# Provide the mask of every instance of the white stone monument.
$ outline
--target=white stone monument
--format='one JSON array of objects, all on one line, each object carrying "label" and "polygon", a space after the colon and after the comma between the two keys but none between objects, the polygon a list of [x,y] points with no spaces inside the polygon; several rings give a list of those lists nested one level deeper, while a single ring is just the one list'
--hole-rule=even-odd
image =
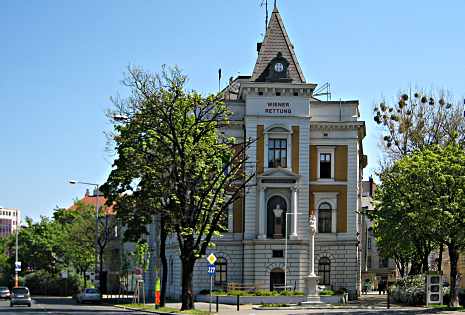
[{"label": "white stone monument", "polygon": [[321,303],[320,297],[318,291],[318,282],[319,276],[315,275],[314,268],[314,240],[316,232],[316,220],[315,215],[311,214],[309,220],[309,229],[310,233],[309,244],[309,249],[308,253],[309,257],[309,275],[305,279],[305,291],[306,301],[301,304],[312,304]]}]

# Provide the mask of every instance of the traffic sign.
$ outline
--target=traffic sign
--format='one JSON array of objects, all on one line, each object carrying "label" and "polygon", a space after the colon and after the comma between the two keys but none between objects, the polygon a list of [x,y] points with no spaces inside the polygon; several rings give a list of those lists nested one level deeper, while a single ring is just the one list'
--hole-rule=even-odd
[{"label": "traffic sign", "polygon": [[21,263],[20,261],[16,261],[15,264],[15,271],[17,272],[21,271]]},{"label": "traffic sign", "polygon": [[216,256],[212,253],[207,257],[207,261],[211,264],[209,265],[213,265],[216,261],[217,260]]},{"label": "traffic sign", "polygon": [[209,276],[213,276],[214,275],[216,270],[216,266],[212,264],[211,263],[208,267],[208,272]]}]

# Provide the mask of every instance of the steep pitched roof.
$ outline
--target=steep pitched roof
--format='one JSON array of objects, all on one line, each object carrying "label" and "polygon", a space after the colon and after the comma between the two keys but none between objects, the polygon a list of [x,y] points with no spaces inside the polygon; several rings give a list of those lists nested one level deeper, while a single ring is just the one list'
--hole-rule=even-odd
[{"label": "steep pitched roof", "polygon": [[271,60],[277,56],[279,52],[289,61],[288,74],[294,83],[305,83],[305,78],[298,62],[293,48],[286,31],[277,7],[275,7],[271,16],[266,32],[264,40],[261,46],[260,50],[253,72],[251,80],[255,81],[266,69]]}]

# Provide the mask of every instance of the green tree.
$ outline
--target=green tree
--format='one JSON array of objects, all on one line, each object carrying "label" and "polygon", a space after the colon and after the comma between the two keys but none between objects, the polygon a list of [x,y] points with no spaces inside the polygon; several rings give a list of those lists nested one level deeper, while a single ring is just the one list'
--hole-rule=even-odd
[{"label": "green tree", "polygon": [[[450,142],[455,132],[459,135],[454,137],[454,141],[461,143],[465,142],[465,118],[463,114],[465,109],[464,105],[460,102],[455,102],[449,94],[443,91],[427,93],[420,89],[416,92],[399,93],[398,101],[393,104],[384,100],[374,107],[374,119],[381,129],[382,133],[382,141],[384,145],[385,158],[382,162],[381,169],[388,168],[395,161],[419,149],[434,144],[444,145]],[[403,234],[396,237],[383,239],[384,234],[377,234],[379,246],[386,252],[393,252],[393,248],[405,249],[406,251],[396,252],[395,256],[388,256],[395,259],[397,263],[401,263],[405,266],[406,259],[411,259],[412,267],[410,273],[417,273],[425,267],[427,263],[425,258],[431,250],[439,247],[439,254],[438,269],[441,271],[443,244],[429,244],[416,240],[411,240],[409,235]]]},{"label": "green tree", "polygon": [[381,231],[385,231],[391,226],[394,220],[401,222],[399,231],[391,232],[403,238],[404,234],[417,235],[429,244],[442,242],[447,245],[449,253],[451,266],[450,278],[451,290],[451,306],[458,306],[458,299],[456,290],[457,264],[459,256],[459,250],[465,249],[465,153],[462,145],[456,143],[453,135],[448,145],[434,145],[418,150],[394,163],[392,167],[385,172],[379,191],[375,196],[378,202],[374,214],[376,226]]},{"label": "green tree", "polygon": [[55,220],[61,224],[66,231],[65,246],[65,255],[68,266],[72,267],[84,278],[84,286],[87,287],[87,279],[86,274],[92,267],[95,263],[96,242],[95,241],[95,227],[96,223],[94,207],[86,205],[80,202],[76,202],[73,209],[59,209],[55,210],[54,215]]},{"label": "green tree", "polygon": [[[227,208],[238,198],[253,175],[243,171],[247,158],[244,153],[251,141],[246,140],[238,144],[235,139],[220,132],[222,128],[228,125],[229,111],[218,94],[202,97],[198,92],[185,92],[186,77],[177,69],[167,70],[165,67],[160,75],[152,75],[138,69],[130,69],[125,84],[131,88],[131,96],[125,100],[116,99],[117,113],[126,115],[128,119],[125,123],[115,125],[115,140],[118,157],[114,163],[114,167],[107,181],[102,188],[110,202],[116,202],[117,215],[127,224],[129,233],[146,233],[145,225],[152,222],[153,216],[163,214],[168,218],[178,242],[182,269],[182,310],[194,308],[192,286],[192,280],[194,264],[205,253],[213,237],[226,229],[223,223],[227,215]],[[123,198],[131,200],[133,206],[128,207],[121,206]]]}]

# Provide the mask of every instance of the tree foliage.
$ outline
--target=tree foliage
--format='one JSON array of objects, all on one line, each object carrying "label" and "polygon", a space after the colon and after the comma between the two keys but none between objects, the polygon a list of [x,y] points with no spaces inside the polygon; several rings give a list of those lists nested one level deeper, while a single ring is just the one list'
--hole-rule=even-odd
[{"label": "tree foliage", "polygon": [[244,153],[250,142],[246,139],[240,143],[220,132],[223,127],[227,126],[230,113],[219,95],[211,95],[204,97],[194,91],[188,93],[185,89],[186,77],[177,69],[165,69],[159,74],[151,74],[135,68],[129,70],[125,83],[131,89],[131,95],[126,99],[115,99],[116,114],[123,114],[129,118],[123,124],[116,124],[114,138],[118,155],[109,178],[102,188],[110,202],[116,202],[117,215],[127,224],[129,234],[147,233],[145,226],[153,220],[154,215],[164,214],[177,238],[182,266],[182,309],[193,309],[192,278],[193,268],[196,260],[204,254],[213,237],[226,229],[227,208],[239,197],[243,189],[253,176],[243,171],[247,159]]},{"label": "tree foliage", "polygon": [[433,144],[447,144],[452,138],[453,132],[458,132],[459,136],[454,138],[459,142],[465,141],[465,129],[464,106],[460,103],[454,102],[450,96],[445,92],[433,93],[426,93],[419,91],[411,95],[411,93],[402,93],[399,97],[397,104],[389,104],[385,101],[380,102],[374,109],[374,119],[377,124],[381,126],[383,133],[383,141],[388,157],[394,160],[399,159],[415,150]]},{"label": "tree foliage", "polygon": [[[456,142],[453,135],[448,145],[438,145],[426,146],[399,160],[381,174],[382,183],[375,194],[376,206],[372,215],[375,222],[375,231],[384,238],[392,237],[397,239],[398,246],[404,246],[412,252],[417,242],[422,241],[431,244],[443,243],[447,245],[451,262],[451,271],[450,278],[451,288],[455,288],[457,271],[457,263],[460,249],[465,249],[465,156],[464,147]],[[451,304],[456,307],[458,302],[455,290],[451,290]],[[388,250],[385,246],[381,250]]]}]

